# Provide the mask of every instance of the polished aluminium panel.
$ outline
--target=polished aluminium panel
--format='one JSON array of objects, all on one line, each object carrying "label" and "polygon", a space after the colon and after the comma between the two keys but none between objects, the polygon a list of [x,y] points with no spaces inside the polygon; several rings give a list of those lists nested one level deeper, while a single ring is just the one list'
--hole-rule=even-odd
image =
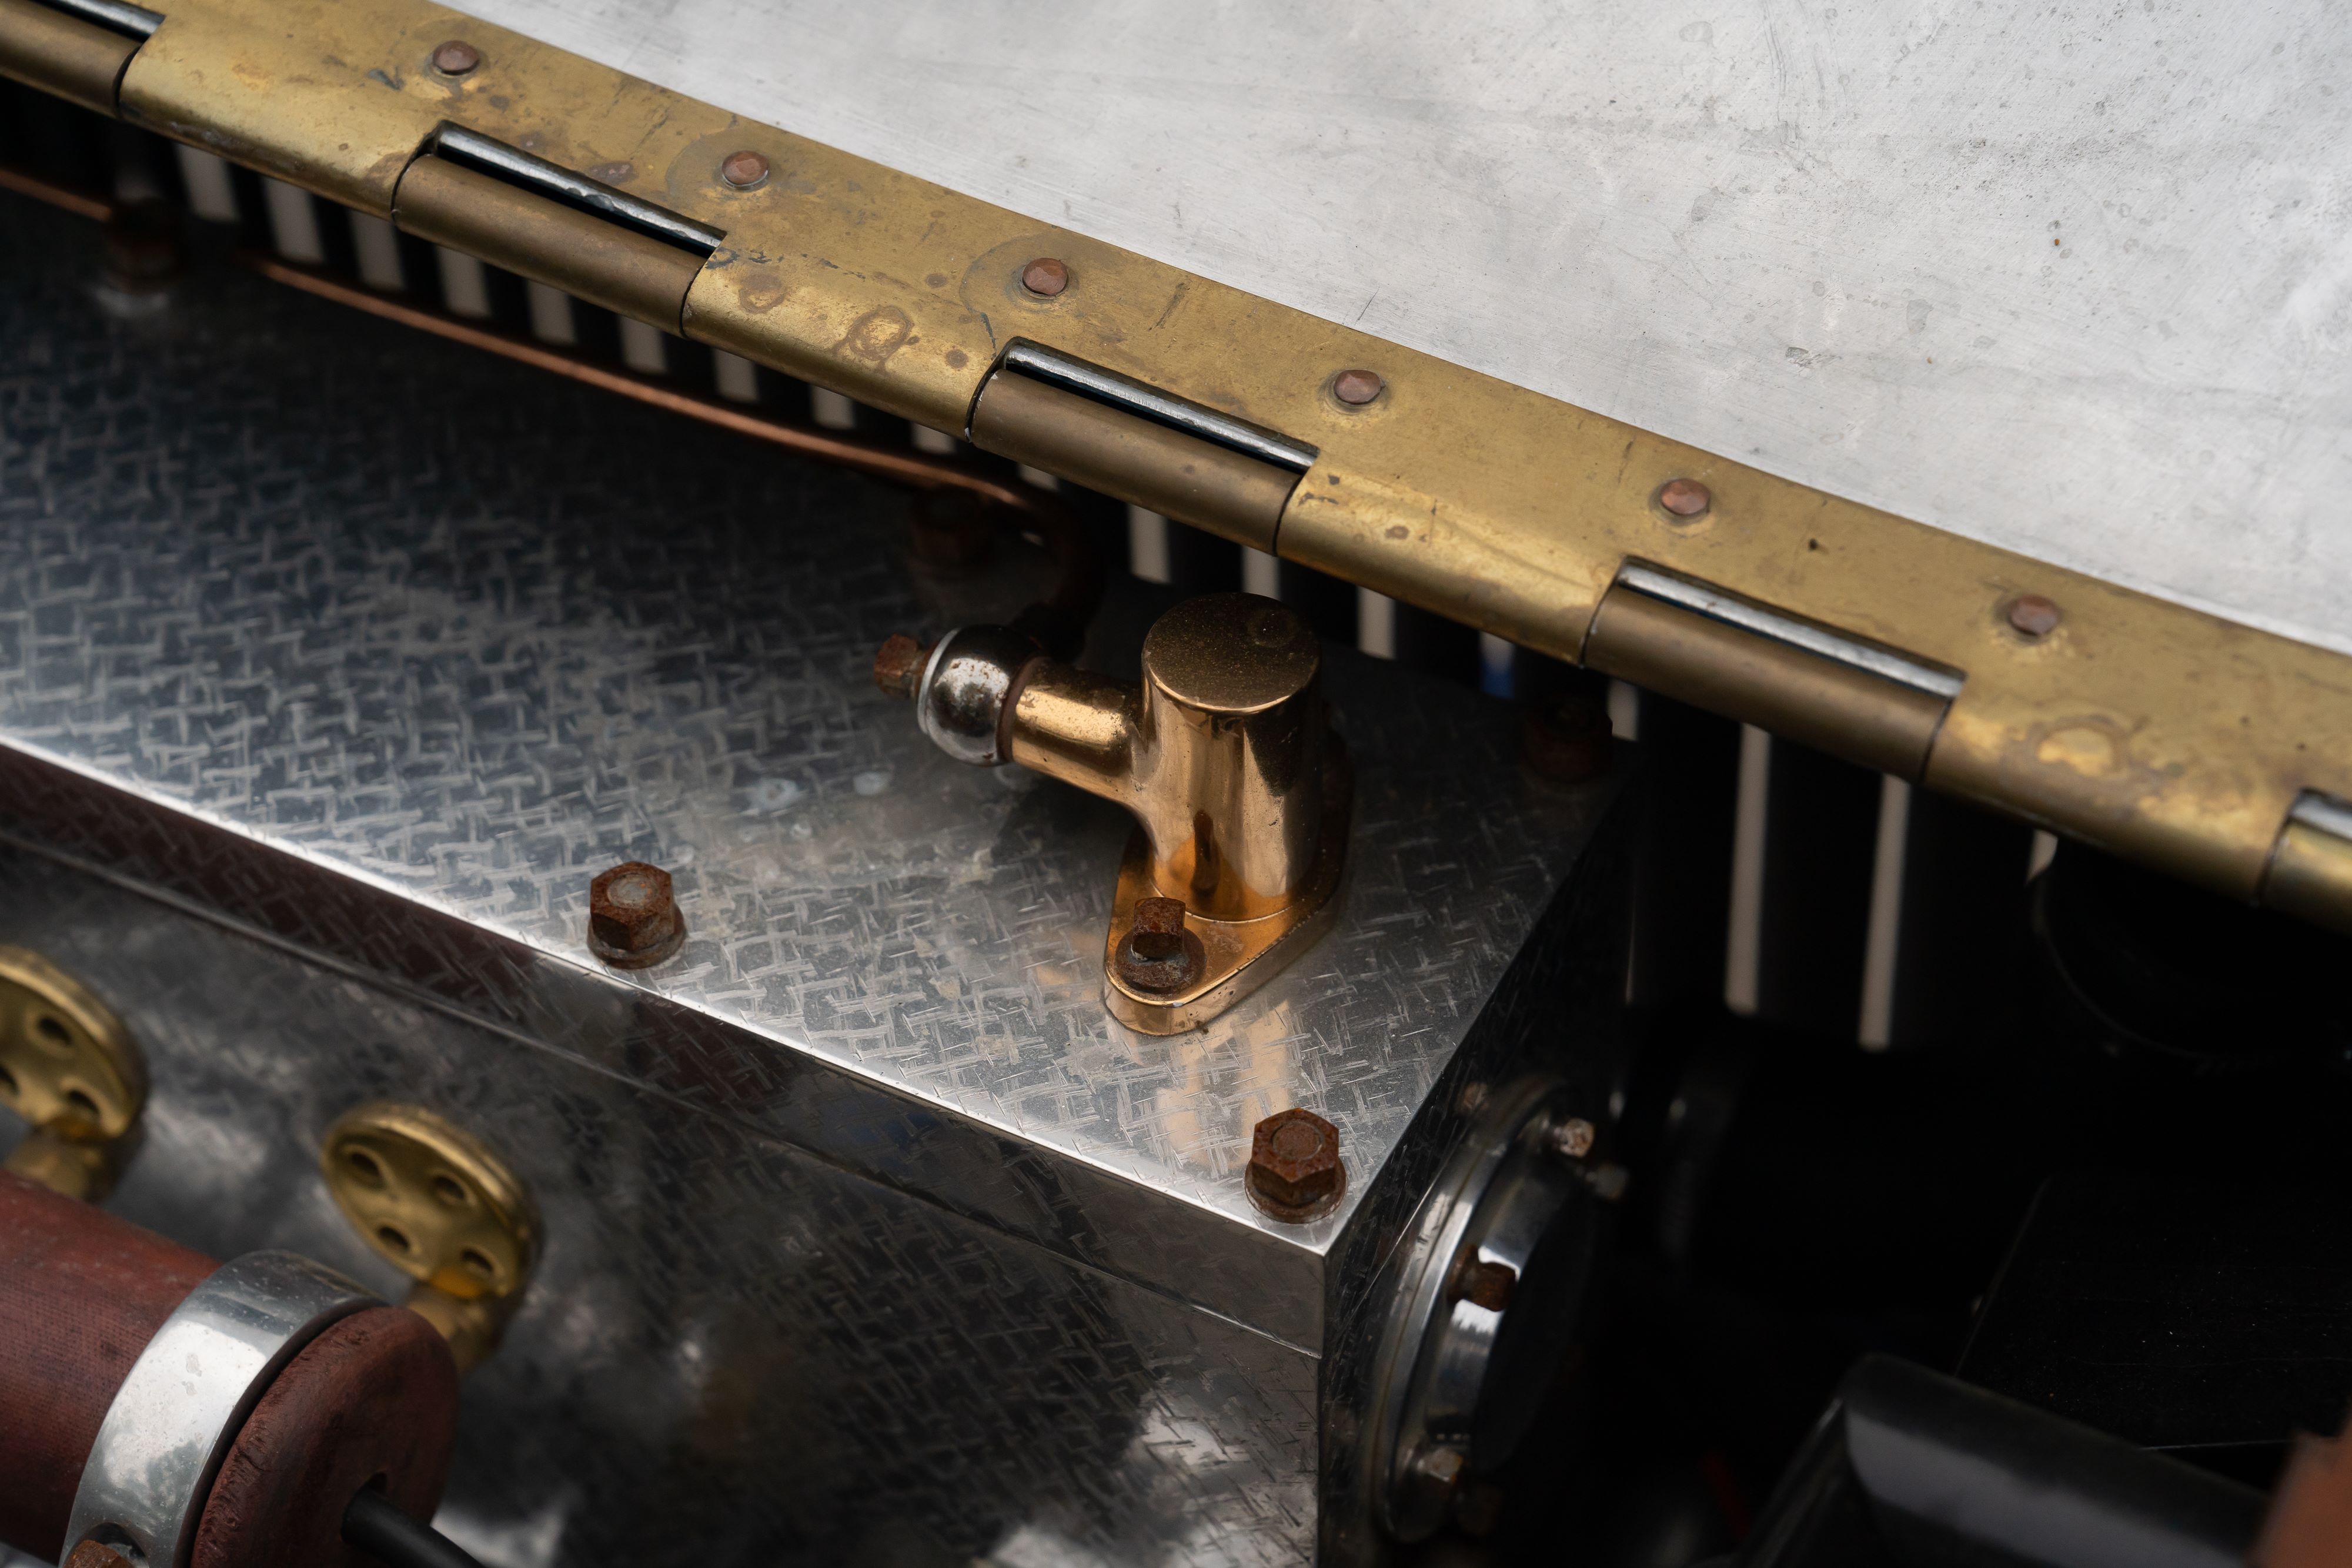
[{"label": "polished aluminium panel", "polygon": [[[973,605],[924,601],[872,532],[873,488],[236,279],[198,277],[175,312],[145,328],[107,324],[43,256],[65,253],[31,222],[0,238],[20,286],[0,294],[0,414],[13,446],[0,480],[0,810],[26,836],[171,890],[620,1076],[1301,1348],[1324,1343],[1332,1250],[1381,1191],[1405,1135],[1609,804],[1608,788],[1561,791],[1521,772],[1510,710],[1347,654],[1332,658],[1328,687],[1359,767],[1355,850],[1334,929],[1274,984],[1201,1032],[1156,1040],[1114,1024],[1099,1004],[1100,952],[1125,816],[1017,769],[978,773],[938,754],[865,673],[886,632],[972,618]],[[1345,1204],[1314,1225],[1284,1227],[1250,1206],[1240,1176],[1255,1120],[1297,1103],[1334,1122],[1353,1176]],[[633,976],[604,972],[582,950],[589,877],[627,857],[672,868],[690,933],[678,960]]]},{"label": "polished aluminium panel", "polygon": [[2325,0],[2079,7],[2008,1],[1725,7],[1706,0],[1290,7],[1143,0],[1083,15],[1037,0],[465,0],[463,9],[691,96],[1276,300],[1850,498],[2304,640],[2351,652],[2352,532],[2336,501],[2352,489],[2352,209],[2340,198],[2352,128],[2352,15]]},{"label": "polished aluminium panel", "polygon": [[343,1219],[317,1169],[319,1142],[339,1113],[371,1099],[418,1101],[493,1144],[542,1206],[547,1249],[501,1348],[467,1380],[450,1488],[436,1522],[492,1568],[807,1562],[941,1568],[1229,1563],[1267,1568],[1304,1559],[1314,1530],[1317,1359],[605,1072],[564,1051],[526,1043],[47,855],[0,844],[0,940],[36,945],[118,1007],[154,1065],[155,1092],[110,1210],[215,1256],[284,1248],[320,1260],[396,1301],[409,1282]]}]

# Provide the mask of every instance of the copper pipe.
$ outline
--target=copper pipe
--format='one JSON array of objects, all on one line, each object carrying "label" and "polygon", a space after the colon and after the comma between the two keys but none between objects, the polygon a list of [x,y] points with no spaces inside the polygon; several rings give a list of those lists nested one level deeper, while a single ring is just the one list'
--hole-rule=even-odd
[{"label": "copper pipe", "polygon": [[[1053,555],[1059,570],[1056,587],[1043,605],[1032,607],[1016,624],[1027,623],[1055,652],[1070,656],[1099,602],[1104,575],[1100,560],[1066,505],[1051,491],[973,472],[952,460],[869,439],[799,425],[719,400],[667,386],[504,329],[383,295],[326,271],[242,249],[236,259],[264,277],[391,321],[811,457],[927,491],[961,490],[991,507],[1017,514]],[[0,164],[0,187],[103,224],[116,218],[119,204]]]},{"label": "copper pipe", "polygon": [[114,204],[101,197],[74,190],[27,172],[0,165],[0,190],[12,191],[91,220],[103,223],[114,214]]}]

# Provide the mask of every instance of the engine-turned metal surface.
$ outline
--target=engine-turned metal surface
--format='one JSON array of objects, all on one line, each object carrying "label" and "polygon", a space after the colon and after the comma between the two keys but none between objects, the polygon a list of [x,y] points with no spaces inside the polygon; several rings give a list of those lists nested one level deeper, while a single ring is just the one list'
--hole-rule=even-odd
[{"label": "engine-turned metal surface", "polygon": [[[1490,1078],[1541,1058],[1599,1103],[1612,1061],[1601,1004],[1570,1019],[1562,998],[1614,996],[1614,950],[1563,943],[1570,900],[1554,900],[1611,805],[1612,784],[1563,790],[1524,774],[1507,706],[1340,652],[1328,687],[1359,770],[1353,859],[1335,928],[1272,985],[1202,1031],[1159,1040],[1118,1026],[1100,1005],[1102,934],[1127,820],[1116,808],[1016,769],[976,772],[939,755],[866,674],[882,636],[1017,609],[1017,569],[952,592],[922,586],[899,561],[889,492],[205,267],[162,315],[125,324],[101,314],[75,267],[95,237],[68,221],[12,207],[0,263],[0,829],[18,845],[0,939],[42,947],[122,1009],[155,1067],[148,1131],[117,1201],[132,1217],[216,1252],[289,1245],[375,1279],[310,1169],[326,1124],[358,1099],[408,1093],[501,1146],[547,1209],[548,1260],[503,1353],[472,1386],[452,1507],[506,1563],[685,1560],[692,1548],[880,1561],[1291,1560],[1316,1534],[1316,1367]],[[1351,1178],[1341,1207],[1304,1227],[1262,1217],[1243,1190],[1253,1124],[1294,1104],[1336,1124]],[[583,946],[590,878],[629,858],[671,870],[689,933],[677,959],[635,974],[604,970]],[[1146,615],[1107,617],[1101,657],[1130,660]]]}]

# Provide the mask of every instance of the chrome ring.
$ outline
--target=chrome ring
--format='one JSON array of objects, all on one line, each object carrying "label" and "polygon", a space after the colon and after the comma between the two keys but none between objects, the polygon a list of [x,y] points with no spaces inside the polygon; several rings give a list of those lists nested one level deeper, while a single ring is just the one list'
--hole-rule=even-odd
[{"label": "chrome ring", "polygon": [[959,628],[939,639],[916,690],[917,716],[921,731],[950,755],[968,764],[994,767],[1006,761],[1002,741],[1004,714],[1024,667],[1040,656],[1038,647],[1024,634],[1003,627],[980,625]]},{"label": "chrome ring", "polygon": [[147,1568],[181,1568],[189,1561],[202,1506],[230,1443],[278,1371],[325,1328],[346,1315],[382,1302],[363,1288],[323,1266],[288,1251],[249,1253],[221,1266],[177,1306],[142,1352],[109,1407],[79,1481],[59,1563],[85,1540],[135,1552]]}]

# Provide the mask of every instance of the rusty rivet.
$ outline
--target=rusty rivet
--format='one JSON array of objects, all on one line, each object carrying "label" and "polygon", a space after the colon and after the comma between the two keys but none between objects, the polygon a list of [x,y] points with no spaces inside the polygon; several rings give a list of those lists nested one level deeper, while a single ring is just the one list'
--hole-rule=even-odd
[{"label": "rusty rivet", "polygon": [[1344,1188],[1345,1171],[1339,1154],[1339,1132],[1328,1121],[1302,1108],[1293,1108],[1263,1119],[1255,1125],[1244,1186],[1259,1207],[1277,1218],[1296,1222],[1315,1218],[1333,1206]]},{"label": "rusty rivet", "polygon": [[913,698],[931,648],[901,632],[887,637],[875,657],[873,671],[876,685],[885,695],[900,699]]},{"label": "rusty rivet", "polygon": [[1530,705],[1522,716],[1521,744],[1523,760],[1538,777],[1561,784],[1580,784],[1607,773],[1612,758],[1612,729],[1605,706],[1598,699],[1580,694],[1567,694]]},{"label": "rusty rivet", "polygon": [[1345,403],[1354,406],[1369,404],[1381,395],[1385,384],[1383,378],[1375,371],[1363,369],[1349,369],[1339,372],[1330,384],[1333,395]]},{"label": "rusty rivet", "polygon": [[1057,257],[1038,257],[1027,263],[1021,275],[1022,285],[1032,294],[1046,298],[1057,297],[1067,287],[1070,275],[1067,266]]},{"label": "rusty rivet", "polygon": [[722,161],[719,171],[722,180],[731,187],[747,190],[759,186],[769,178],[770,165],[764,155],[751,150],[741,150],[730,154]]},{"label": "rusty rivet", "polygon": [[1205,966],[1205,952],[1198,936],[1186,927],[1185,906],[1181,900],[1150,896],[1138,901],[1129,930],[1116,947],[1112,966],[1118,980],[1129,989],[1154,995],[1166,995],[1184,991],[1197,983]]},{"label": "rusty rivet", "polygon": [[449,76],[463,76],[476,69],[481,62],[481,55],[477,47],[465,41],[453,39],[441,43],[432,52],[429,62],[436,70]]},{"label": "rusty rivet", "polygon": [[671,875],[665,870],[645,862],[632,862],[614,866],[596,877],[591,886],[589,946],[593,953],[610,966],[629,970],[649,967],[672,956],[682,944],[685,933],[684,920],[675,903]]},{"label": "rusty rivet", "polygon": [[2026,637],[2037,639],[2045,636],[2056,628],[2062,620],[2060,609],[2053,600],[2038,594],[2022,594],[2011,601],[2006,611],[2006,618],[2011,628]]},{"label": "rusty rivet", "polygon": [[1673,515],[1685,518],[1696,517],[1706,512],[1711,505],[1711,494],[1707,486],[1697,481],[1686,478],[1676,478],[1669,481],[1661,487],[1656,497],[1657,504]]}]

